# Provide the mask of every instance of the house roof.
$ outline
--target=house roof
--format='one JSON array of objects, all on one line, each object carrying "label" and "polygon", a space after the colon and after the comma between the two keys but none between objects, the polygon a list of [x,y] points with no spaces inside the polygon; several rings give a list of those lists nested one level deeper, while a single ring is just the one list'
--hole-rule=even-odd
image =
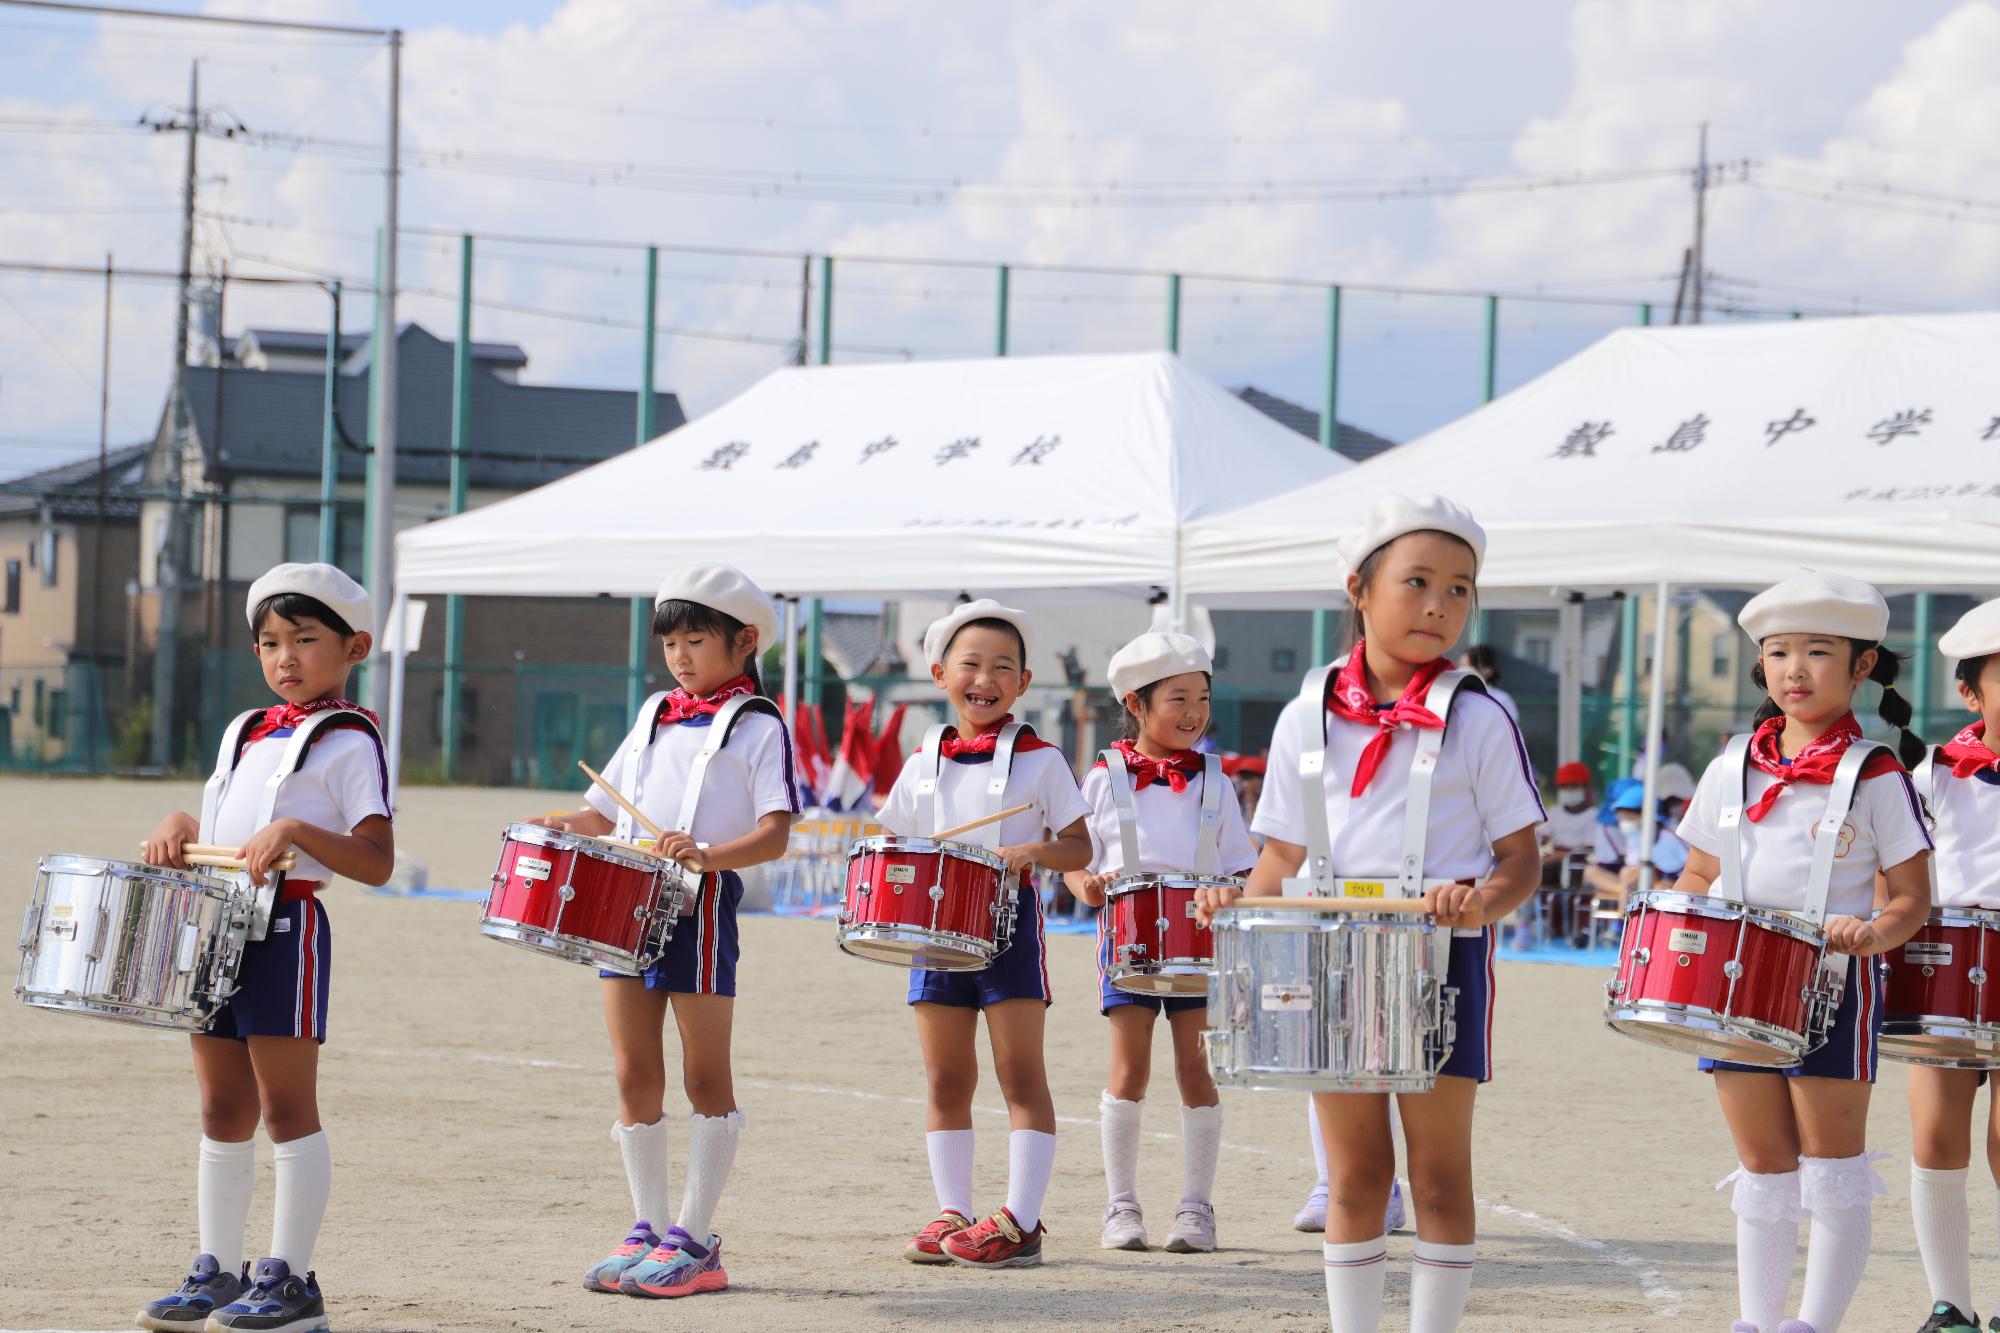
[{"label": "house roof", "polygon": [[[470,459],[471,486],[515,491],[536,486],[634,446],[636,393],[628,391],[521,384],[502,379],[488,362],[474,367],[469,450],[502,456]],[[318,476],[321,465],[325,379],[318,371],[258,370],[225,366],[186,369],[187,397],[209,478]],[[414,484],[443,484],[447,480],[453,389],[453,347],[417,325],[405,325],[399,339],[398,478]],[[336,414],[348,440],[366,440],[369,405],[368,374],[343,372],[338,380]],[[685,416],[676,394],[655,394],[655,428],[663,433],[684,423]],[[340,448],[340,476],[357,480],[366,474],[366,455],[358,449]]]},{"label": "house roof", "polygon": [[[99,458],[94,454],[11,479],[7,485],[68,492],[60,495],[0,494],[0,518],[36,513],[46,504],[52,513],[62,518],[90,518],[96,514],[95,486],[99,472]],[[107,451],[104,471],[107,491],[106,517],[125,521],[136,520],[140,506],[138,500],[119,496],[120,489],[140,483],[151,441]]]},{"label": "house roof", "polygon": [[[1244,386],[1234,391],[1239,398],[1292,430],[1316,441],[1320,438],[1320,413],[1252,386]],[[1339,423],[1336,452],[1354,462],[1361,462],[1394,447],[1396,442],[1346,423]]]}]

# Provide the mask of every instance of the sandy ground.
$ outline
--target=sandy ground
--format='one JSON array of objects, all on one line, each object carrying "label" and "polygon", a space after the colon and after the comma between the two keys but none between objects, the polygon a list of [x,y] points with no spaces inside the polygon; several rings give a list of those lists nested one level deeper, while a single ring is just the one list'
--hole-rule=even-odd
[{"label": "sandy ground", "polygon": [[[1053,939],[1049,1063],[1062,1128],[1044,1268],[994,1273],[906,1264],[900,1243],[933,1212],[922,1138],[922,1080],[900,972],[839,954],[827,921],[745,919],[737,1026],[738,1095],[749,1125],[716,1225],[726,1236],[731,1291],[672,1305],[583,1292],[578,1275],[623,1234],[630,1206],[609,1127],[614,1093],[593,974],[480,938],[476,903],[373,897],[343,884],[329,898],[337,945],[320,1098],[338,1169],[317,1263],[337,1330],[881,1329],[989,1325],[1163,1330],[1327,1326],[1316,1239],[1288,1229],[1312,1173],[1299,1096],[1226,1092],[1228,1124],[1216,1201],[1224,1250],[1204,1257],[1103,1252],[1096,1243],[1104,1192],[1094,1114],[1107,1051],[1087,936]],[[1589,969],[1505,963],[1500,971],[1499,1080],[1483,1090],[1475,1135],[1481,1249],[1469,1330],[1725,1329],[1734,1315],[1732,1216],[1713,1186],[1734,1164],[1707,1082],[1683,1060],[1612,1035],[1599,1022],[1602,975]],[[143,1301],[174,1285],[194,1248],[196,1105],[184,1039],[0,1003],[0,1328],[124,1328]],[[0,780],[0,921],[18,921],[38,855],[56,850],[122,856],[167,807],[197,803],[194,784]],[[1884,1062],[1873,1145],[1897,1155],[1875,1214],[1876,1248],[1849,1330],[1902,1329],[1922,1323],[1925,1291],[1909,1223],[1902,1070]],[[484,884],[503,823],[567,800],[539,793],[417,789],[406,793],[401,835],[440,886]],[[1157,1241],[1179,1190],[1178,1118],[1162,1034],[1140,1179]],[[988,1068],[980,1096],[978,1206],[1002,1201],[1006,1120]],[[1387,1328],[1405,1327],[1409,1235],[1392,1238]],[[250,1253],[269,1235],[269,1146],[260,1144],[259,1205],[251,1218]],[[1994,1251],[1991,1197],[1975,1189],[1974,1252]]]}]

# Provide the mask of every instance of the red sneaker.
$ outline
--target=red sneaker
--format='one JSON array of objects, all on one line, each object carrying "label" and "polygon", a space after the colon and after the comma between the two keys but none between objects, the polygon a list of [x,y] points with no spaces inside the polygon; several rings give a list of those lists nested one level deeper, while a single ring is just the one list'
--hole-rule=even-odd
[{"label": "red sneaker", "polygon": [[1023,1233],[1008,1209],[1004,1209],[972,1226],[945,1237],[940,1247],[947,1258],[958,1264],[975,1267],[996,1268],[1039,1265],[1042,1261],[1042,1240],[1047,1230],[1039,1221],[1033,1232]]},{"label": "red sneaker", "polygon": [[941,1248],[942,1241],[948,1236],[966,1229],[972,1225],[969,1219],[955,1211],[948,1210],[943,1212],[905,1245],[904,1257],[913,1263],[942,1264],[950,1261]]}]

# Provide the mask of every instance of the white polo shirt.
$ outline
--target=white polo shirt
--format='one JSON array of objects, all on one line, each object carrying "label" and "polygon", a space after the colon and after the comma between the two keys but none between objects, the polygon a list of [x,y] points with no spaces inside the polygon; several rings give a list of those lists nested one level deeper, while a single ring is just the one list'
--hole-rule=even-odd
[{"label": "white polo shirt", "polygon": [[[1394,876],[1400,859],[1408,779],[1419,733],[1407,726],[1393,733],[1391,746],[1369,786],[1357,800],[1348,793],[1362,750],[1379,732],[1374,726],[1351,722],[1297,696],[1281,711],[1270,745],[1266,782],[1251,826],[1262,835],[1303,846],[1307,842],[1299,761],[1304,746],[1320,746],[1322,716],[1327,730],[1323,793],[1331,835],[1333,873],[1346,877]],[[1491,872],[1493,842],[1545,820],[1524,743],[1508,713],[1491,698],[1467,689],[1455,699],[1434,773],[1423,874],[1426,878],[1477,879]]]},{"label": "white polo shirt", "polygon": [[1599,827],[1596,806],[1588,803],[1583,809],[1574,812],[1560,806],[1549,810],[1544,829],[1544,836],[1551,845],[1572,850],[1588,850],[1595,846]]},{"label": "white polo shirt", "polygon": [[[965,835],[964,841],[991,849],[1045,840],[1090,813],[1061,749],[1050,747],[1013,754],[1001,808],[1030,803],[1031,809]],[[988,813],[986,787],[991,774],[991,761],[966,763],[951,759],[942,760],[939,789],[943,796],[944,824],[932,827],[919,814],[916,791],[925,760],[920,751],[908,757],[876,819],[892,833],[908,837],[921,836],[976,819]]]},{"label": "white polo shirt", "polygon": [[[1877,869],[1896,866],[1931,847],[1909,775],[1899,769],[1862,780],[1842,828],[1828,894],[1827,914],[1869,918],[1874,908],[1874,877]],[[1761,822],[1741,821],[1744,897],[1750,905],[1789,911],[1803,910],[1817,824],[1827,813],[1828,786],[1798,782],[1780,796]],[[1730,757],[1724,755],[1710,761],[1677,831],[1687,845],[1719,857],[1724,852],[1719,819]],[[1754,805],[1777,779],[1749,765],[1745,782],[1746,806]]]},{"label": "white polo shirt", "polygon": [[1936,906],[2000,908],[2000,784],[1981,774],[1961,779],[1953,776],[1948,762],[1940,759],[1933,780],[1931,798],[1937,879]]},{"label": "white polo shirt", "polygon": [[[1084,777],[1081,794],[1088,804],[1092,854],[1089,870],[1094,874],[1167,873],[1193,873],[1196,865],[1205,774],[1192,778],[1183,792],[1175,793],[1169,783],[1153,782],[1133,793],[1140,865],[1134,869],[1125,867],[1111,776],[1106,768],[1093,766]],[[1234,789],[1224,790],[1220,811],[1215,861],[1210,873],[1230,875],[1246,873],[1258,857],[1251,844]],[[1227,777],[1218,779],[1229,786]]]},{"label": "white polo shirt", "polygon": [[[284,781],[274,808],[274,818],[292,818],[346,836],[364,819],[377,815],[390,816],[383,756],[374,738],[358,728],[335,726],[317,735],[298,770]],[[217,810],[212,835],[216,844],[237,849],[260,829],[258,818],[269,779],[276,772],[291,737],[270,735],[245,747]],[[296,867],[286,878],[330,882],[333,872],[298,848]]]},{"label": "white polo shirt", "polygon": [[[766,813],[800,811],[788,728],[767,713],[741,714],[725,746],[709,762],[691,833],[697,842],[717,844],[750,835]],[[635,736],[652,722],[650,715],[639,721],[600,771],[601,776],[664,830],[676,825],[692,764],[710,738],[710,725],[672,724],[661,726],[652,738],[637,780],[626,771],[625,756]],[[593,783],[584,798],[591,807],[615,822],[621,813],[616,803]]]}]

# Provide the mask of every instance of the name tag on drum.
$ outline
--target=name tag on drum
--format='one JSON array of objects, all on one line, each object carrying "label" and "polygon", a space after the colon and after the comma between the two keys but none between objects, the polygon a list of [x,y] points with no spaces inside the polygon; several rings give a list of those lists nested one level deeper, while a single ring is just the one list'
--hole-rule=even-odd
[{"label": "name tag on drum", "polygon": [[1688,954],[1704,954],[1708,936],[1704,932],[1685,929],[1675,929],[1670,932],[1668,946],[1670,951]]},{"label": "name tag on drum", "polygon": [[1261,989],[1261,1008],[1266,1011],[1285,1012],[1310,1009],[1313,1001],[1312,987],[1289,986],[1280,984],[1266,984]]},{"label": "name tag on drum", "polygon": [[68,941],[73,941],[77,935],[77,923],[73,920],[57,920],[49,922],[44,928],[43,933],[53,939]]},{"label": "name tag on drum", "polygon": [[1953,946],[1947,942],[1911,942],[1904,945],[1903,955],[1906,963],[1939,966],[1949,966],[1952,961]]},{"label": "name tag on drum", "polygon": [[1341,882],[1339,887],[1343,896],[1365,898],[1380,898],[1385,895],[1386,887],[1383,882],[1346,880]]},{"label": "name tag on drum", "polygon": [[911,885],[915,883],[917,878],[917,866],[910,864],[892,864],[884,868],[884,878],[887,883]]},{"label": "name tag on drum", "polygon": [[551,878],[553,866],[551,861],[539,858],[523,856],[516,859],[513,868],[515,875],[524,880],[537,881],[545,881]]}]

